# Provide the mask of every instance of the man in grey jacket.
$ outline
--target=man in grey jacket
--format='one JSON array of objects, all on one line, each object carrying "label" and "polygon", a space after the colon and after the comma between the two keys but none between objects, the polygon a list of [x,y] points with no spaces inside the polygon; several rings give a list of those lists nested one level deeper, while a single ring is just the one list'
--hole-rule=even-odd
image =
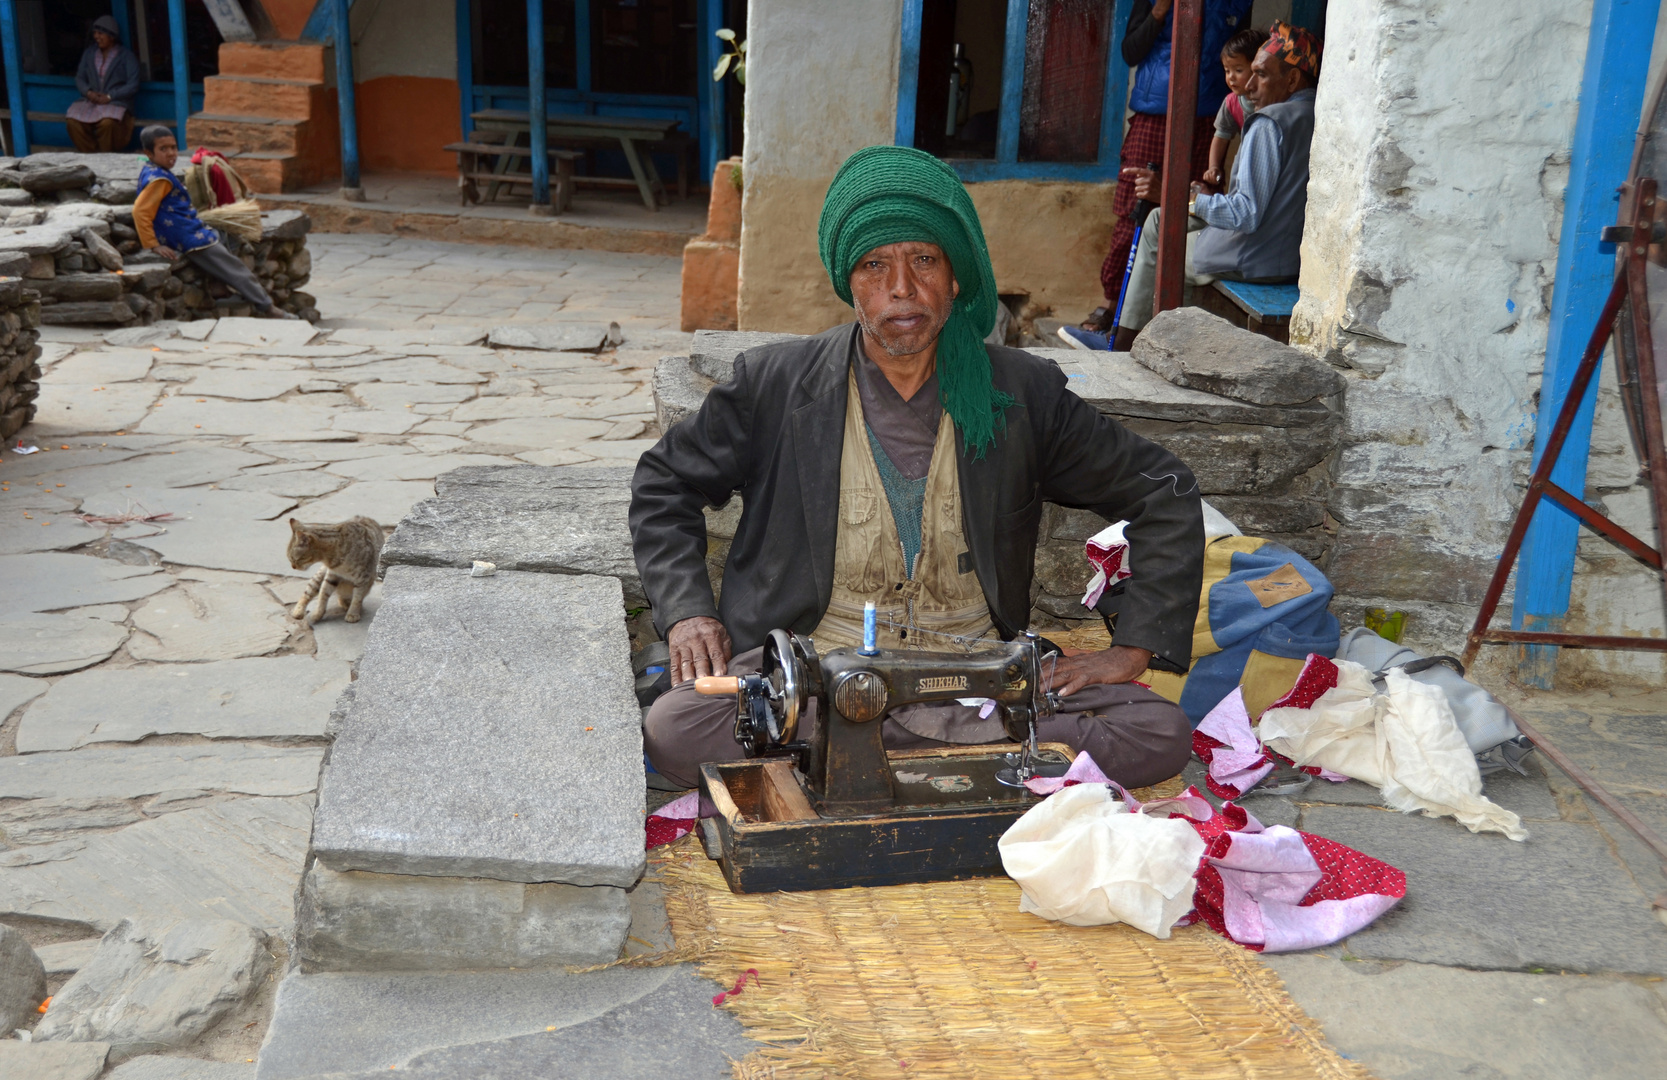
[{"label": "man in grey jacket", "polygon": [[93,44],[84,51],[76,75],[76,85],[83,98],[71,104],[66,113],[66,123],[74,146],[82,153],[110,153],[125,150],[132,137],[134,122],[133,103],[140,87],[141,71],[137,57],[120,43],[118,25],[112,16],[104,15],[94,21],[92,29]]},{"label": "man in grey jacket", "polygon": [[[1300,247],[1304,225],[1319,57],[1319,42],[1306,30],[1277,22],[1253,63],[1248,92],[1258,108],[1244,129],[1229,191],[1221,192],[1196,182],[1188,236],[1186,274],[1192,284],[1206,284],[1216,278],[1257,282],[1295,281],[1300,268]],[[1142,231],[1113,351],[1126,351],[1153,315],[1158,241],[1163,208],[1153,212]],[[1147,170],[1139,170],[1134,182],[1136,197],[1157,201],[1157,178]]]},{"label": "man in grey jacket", "polygon": [[[944,163],[910,147],[876,146],[859,151],[842,166],[826,197],[818,240],[834,291],[856,309],[857,322],[811,337],[747,350],[697,413],[672,428],[637,464],[630,515],[635,555],[656,624],[668,640],[673,688],[654,703],[644,721],[645,749],[656,771],[692,787],[702,762],[737,759],[734,700],[696,695],[694,677],[757,669],[760,645],[775,627],[811,635],[820,651],[860,643],[863,605],[877,604],[882,648],[948,651],[1013,637],[1027,629],[1039,526],[1045,501],[1089,510],[1109,521],[1126,520],[1132,570],[1112,647],[1050,664],[1048,678],[1066,703],[1037,733],[1088,753],[1111,778],[1132,787],[1178,773],[1190,752],[1191,726],[1179,707],[1135,682],[1147,668],[1185,672],[1190,660],[1203,572],[1203,523],[1197,484],[1184,463],[1084,403],[1054,363],[983,341],[996,317],[996,286],[977,213],[962,183]],[[891,711],[883,722],[886,746],[897,748],[1003,741],[1001,719],[974,705],[915,705]],[[705,506],[722,506],[738,492],[744,501],[716,604],[707,570]]]}]

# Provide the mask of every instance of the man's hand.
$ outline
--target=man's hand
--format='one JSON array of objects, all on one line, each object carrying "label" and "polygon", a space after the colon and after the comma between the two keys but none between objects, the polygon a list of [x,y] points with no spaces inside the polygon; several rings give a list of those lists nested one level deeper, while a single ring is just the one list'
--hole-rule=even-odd
[{"label": "man's hand", "polygon": [[1194,182],[1190,185],[1191,194],[1195,197],[1200,194],[1211,195],[1219,194],[1221,190],[1218,182],[1211,180],[1209,173],[1206,173],[1204,181]]},{"label": "man's hand", "polygon": [[[1104,651],[1062,658],[1052,663],[1051,688],[1056,690],[1061,698],[1068,697],[1084,687],[1094,684],[1119,684],[1134,680],[1147,669],[1153,653],[1146,649],[1115,645]],[[1051,662],[1043,661],[1045,676]]]},{"label": "man's hand", "polygon": [[[1224,179],[1223,170],[1219,167],[1212,166],[1205,171],[1202,178],[1203,184],[1212,194],[1219,191]],[[1195,184],[1193,188],[1198,189],[1201,185]]]},{"label": "man's hand", "polygon": [[673,685],[679,685],[700,676],[727,674],[727,662],[732,656],[732,643],[727,631],[718,620],[708,617],[692,617],[674,624],[667,635]]},{"label": "man's hand", "polygon": [[180,258],[180,254],[176,251],[164,245],[158,245],[151,250],[171,261],[176,261]]},{"label": "man's hand", "polygon": [[1120,171],[1119,179],[1124,182],[1133,182],[1135,198],[1158,204],[1161,200],[1158,171],[1144,168],[1130,167]]}]

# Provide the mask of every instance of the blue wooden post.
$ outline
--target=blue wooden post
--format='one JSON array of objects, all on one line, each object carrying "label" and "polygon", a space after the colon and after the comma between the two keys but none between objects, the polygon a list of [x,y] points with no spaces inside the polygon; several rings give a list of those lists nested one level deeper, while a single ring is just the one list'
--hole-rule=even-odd
[{"label": "blue wooden post", "polygon": [[[547,126],[548,114],[546,88],[543,0],[527,0],[527,29],[529,72],[529,103],[530,147],[533,191],[530,210],[534,213],[547,214],[552,213],[549,185],[548,133]],[[580,6],[584,6],[586,0],[580,0]]]},{"label": "blue wooden post", "polygon": [[[1029,10],[1028,0],[1009,0],[1006,21],[1000,105],[997,137],[996,160],[1003,163],[1015,163],[1018,158],[1025,60]],[[1118,43],[1112,43],[1115,50]]]},{"label": "blue wooden post", "polygon": [[914,146],[919,74],[919,59],[923,14],[923,0],[904,0],[901,16],[901,40],[897,103],[895,121],[894,145]]},{"label": "blue wooden post", "polygon": [[[724,155],[725,103],[729,76],[722,80],[713,80],[711,74],[724,52],[723,43],[714,34],[722,26],[723,0],[700,0],[697,18],[698,55],[702,63],[697,72],[698,87],[698,113],[701,130],[697,133],[700,143],[700,157],[704,178],[713,177],[717,163]],[[744,38],[745,31],[743,27],[736,35]]]},{"label": "blue wooden post", "polygon": [[183,154],[187,145],[187,130],[190,111],[190,80],[186,16],[184,0],[168,0],[170,39],[174,89],[177,144]]},{"label": "blue wooden post", "polygon": [[457,73],[460,92],[460,128],[463,140],[468,141],[472,134],[473,91],[472,20],[471,0],[455,0],[455,28],[457,44]]},{"label": "blue wooden post", "polygon": [[349,201],[364,201],[361,183],[359,148],[357,133],[355,87],[352,58],[352,43],[350,23],[350,0],[323,0],[333,5],[334,24],[333,29],[342,149],[342,197]]},{"label": "blue wooden post", "polygon": [[116,2],[111,4],[111,13],[117,24],[122,43],[131,51],[137,52],[131,32],[129,8],[126,3]]},{"label": "blue wooden post", "polygon": [[[1563,405],[1582,354],[1613,281],[1614,255],[1599,247],[1599,230],[1617,220],[1617,188],[1626,178],[1641,110],[1659,0],[1594,0],[1561,230],[1535,441],[1536,462]],[[1537,509],[1518,566],[1512,625],[1518,629],[1559,631],[1569,607],[1579,525],[1569,513],[1545,499]],[[1593,382],[1551,477],[1554,482],[1578,496],[1584,493],[1597,380]],[[1556,646],[1525,646],[1518,678],[1532,687],[1551,689],[1556,667]]]},{"label": "blue wooden post", "polygon": [[12,154],[21,157],[30,153],[27,113],[28,105],[21,64],[17,27],[15,0],[0,0],[0,41],[6,72],[8,98],[11,111],[12,141]]}]

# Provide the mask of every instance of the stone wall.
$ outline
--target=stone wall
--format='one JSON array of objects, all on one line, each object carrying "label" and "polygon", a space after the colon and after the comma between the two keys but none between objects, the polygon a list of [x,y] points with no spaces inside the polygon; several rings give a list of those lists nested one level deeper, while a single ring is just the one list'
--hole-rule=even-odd
[{"label": "stone wall", "polygon": [[[253,314],[249,304],[184,260],[174,263],[142,249],[131,219],[140,159],[133,155],[38,154],[22,159],[0,159],[0,274],[21,277],[39,294],[42,321],[50,325],[115,325]],[[297,210],[262,215],[263,237],[252,244],[227,235],[227,242],[253,271],[279,307],[317,322],[316,299],[299,288],[309,280],[312,260],[305,247],[311,220]]]},{"label": "stone wall", "polygon": [[37,292],[25,288],[22,280],[0,278],[0,442],[8,440],[32,420],[35,415],[41,369],[38,363],[41,353],[38,343],[41,310]]}]

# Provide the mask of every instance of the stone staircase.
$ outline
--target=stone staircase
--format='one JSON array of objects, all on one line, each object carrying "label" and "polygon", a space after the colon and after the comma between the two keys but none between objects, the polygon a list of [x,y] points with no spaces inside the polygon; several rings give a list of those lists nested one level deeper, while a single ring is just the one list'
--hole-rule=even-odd
[{"label": "stone staircase", "polygon": [[189,118],[187,143],[224,152],[254,190],[264,193],[295,191],[340,174],[340,129],[335,89],[326,83],[326,50],[323,44],[267,41],[221,44],[219,54],[219,74],[205,79],[204,111]]}]

